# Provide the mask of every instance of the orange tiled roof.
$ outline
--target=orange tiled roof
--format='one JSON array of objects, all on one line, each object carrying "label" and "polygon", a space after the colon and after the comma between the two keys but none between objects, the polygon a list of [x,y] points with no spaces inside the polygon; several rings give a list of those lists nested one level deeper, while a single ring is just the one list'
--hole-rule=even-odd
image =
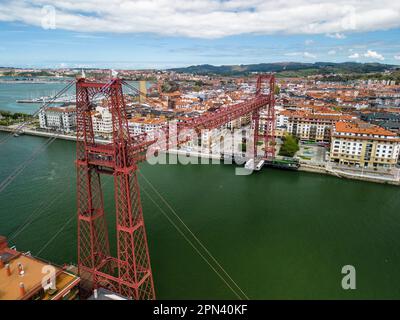
[{"label": "orange tiled roof", "polygon": [[285,110],[280,112],[281,115],[284,115],[290,117],[296,117],[306,119],[312,119],[329,120],[333,120],[342,121],[349,120],[353,119],[353,116],[346,114],[337,114],[334,112],[332,112],[336,114],[317,113],[310,113],[303,111],[295,111]]},{"label": "orange tiled roof", "polygon": [[49,107],[44,110],[49,111],[61,112],[68,113],[75,112],[76,110],[75,108],[71,107]]},{"label": "orange tiled roof", "polygon": [[375,125],[371,125],[367,123],[336,122],[335,127],[336,132],[347,133],[355,133],[362,134],[375,135],[392,136],[396,136],[396,134],[381,127]]}]

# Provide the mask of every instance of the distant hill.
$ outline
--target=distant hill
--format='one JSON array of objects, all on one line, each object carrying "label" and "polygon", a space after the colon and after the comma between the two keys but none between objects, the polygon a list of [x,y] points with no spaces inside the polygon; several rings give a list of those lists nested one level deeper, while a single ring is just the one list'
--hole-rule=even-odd
[{"label": "distant hill", "polygon": [[266,63],[243,65],[230,65],[216,66],[207,64],[178,68],[168,69],[172,71],[183,73],[190,73],[202,75],[208,74],[227,75],[244,75],[256,72],[272,72],[281,73],[286,76],[321,74],[346,73],[362,73],[381,72],[392,69],[399,68],[399,66],[377,63],[361,63],[351,62],[337,63],[323,62],[309,63],[287,62],[283,62],[281,63]]}]

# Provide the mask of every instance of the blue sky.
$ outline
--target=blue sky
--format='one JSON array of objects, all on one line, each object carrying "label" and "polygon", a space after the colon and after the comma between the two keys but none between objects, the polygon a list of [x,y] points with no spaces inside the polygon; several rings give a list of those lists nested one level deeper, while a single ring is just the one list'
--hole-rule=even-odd
[{"label": "blue sky", "polygon": [[[293,21],[267,21],[264,27],[262,18],[257,22],[258,15],[262,15],[264,10],[259,1],[255,0],[251,9],[239,0],[218,1],[214,0],[203,0],[217,6],[214,11],[199,5],[197,0],[192,2],[197,5],[182,10],[178,6],[173,12],[168,8],[163,19],[163,0],[159,4],[161,17],[155,17],[152,21],[152,8],[144,8],[142,16],[138,17],[141,23],[131,21],[135,16],[125,17],[125,10],[119,11],[120,7],[96,11],[91,6],[93,1],[81,1],[88,6],[77,7],[72,2],[70,7],[65,7],[65,1],[51,1],[57,5],[43,11],[47,1],[31,1],[18,0],[0,5],[0,66],[37,67],[93,67],[116,68],[165,68],[209,63],[217,65],[291,61],[309,62],[322,61],[341,62],[345,61],[376,62],[392,64],[400,64],[400,27],[393,20],[399,12],[399,7],[395,5],[392,12],[380,12],[371,4],[370,11],[363,12],[358,18],[351,9],[324,17],[320,21],[310,13],[317,15],[321,6],[307,7],[308,13],[305,17],[293,6],[285,9],[293,15]],[[48,14],[52,9],[56,13],[55,24],[50,27],[43,25],[43,16],[38,20],[31,17],[37,12]],[[382,14],[379,25],[364,23],[366,16]],[[126,25],[109,27],[111,22],[120,19],[126,21]],[[231,25],[240,17],[250,17],[249,21],[239,21],[236,26]],[[229,28],[219,22],[224,19],[232,22]],[[221,3],[231,3],[230,7],[221,7]],[[335,9],[335,4],[325,1],[320,1],[330,5]],[[19,14],[10,13],[16,11],[25,11]],[[30,7],[32,2],[37,2],[34,7]],[[13,8],[16,4],[24,7]],[[231,16],[233,8],[235,16]],[[215,11],[220,14],[215,17]],[[257,23],[251,25],[254,19]]]}]

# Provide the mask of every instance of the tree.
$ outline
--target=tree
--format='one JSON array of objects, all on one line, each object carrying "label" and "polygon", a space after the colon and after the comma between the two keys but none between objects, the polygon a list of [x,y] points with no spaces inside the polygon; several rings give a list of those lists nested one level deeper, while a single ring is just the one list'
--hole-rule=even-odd
[{"label": "tree", "polygon": [[166,81],[162,84],[161,91],[165,93],[169,93],[180,90],[179,89],[179,84],[177,82],[173,81]]},{"label": "tree", "polygon": [[283,143],[281,146],[279,153],[281,156],[293,157],[295,153],[299,150],[298,141],[299,140],[295,137],[291,135],[285,135],[287,136],[283,137]]}]

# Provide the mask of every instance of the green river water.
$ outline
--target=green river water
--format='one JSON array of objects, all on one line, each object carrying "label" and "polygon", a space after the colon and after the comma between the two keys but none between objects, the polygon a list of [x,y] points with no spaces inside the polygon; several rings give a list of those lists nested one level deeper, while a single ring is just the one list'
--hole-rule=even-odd
[{"label": "green river water", "polygon": [[[247,295],[254,299],[305,299],[400,298],[400,191],[397,187],[342,179],[314,174],[267,169],[249,176],[236,176],[232,165],[151,165],[142,162],[140,169],[143,174],[157,189]],[[0,195],[0,234],[10,237],[10,243],[22,251],[30,251],[44,259],[60,264],[76,261],[75,143],[57,140],[41,153]],[[175,229],[148,196],[149,193],[165,212],[171,213],[165,204],[160,201],[143,178],[139,177],[142,190],[142,199],[157,298],[161,299],[208,298],[236,299],[235,295]],[[22,136],[10,140],[0,147],[0,182],[4,179],[39,146],[47,140],[43,138]],[[113,222],[113,193],[112,180],[106,178],[104,194],[112,248],[115,249]],[[342,265],[354,265],[357,272],[357,290],[344,291],[341,286]]]}]

